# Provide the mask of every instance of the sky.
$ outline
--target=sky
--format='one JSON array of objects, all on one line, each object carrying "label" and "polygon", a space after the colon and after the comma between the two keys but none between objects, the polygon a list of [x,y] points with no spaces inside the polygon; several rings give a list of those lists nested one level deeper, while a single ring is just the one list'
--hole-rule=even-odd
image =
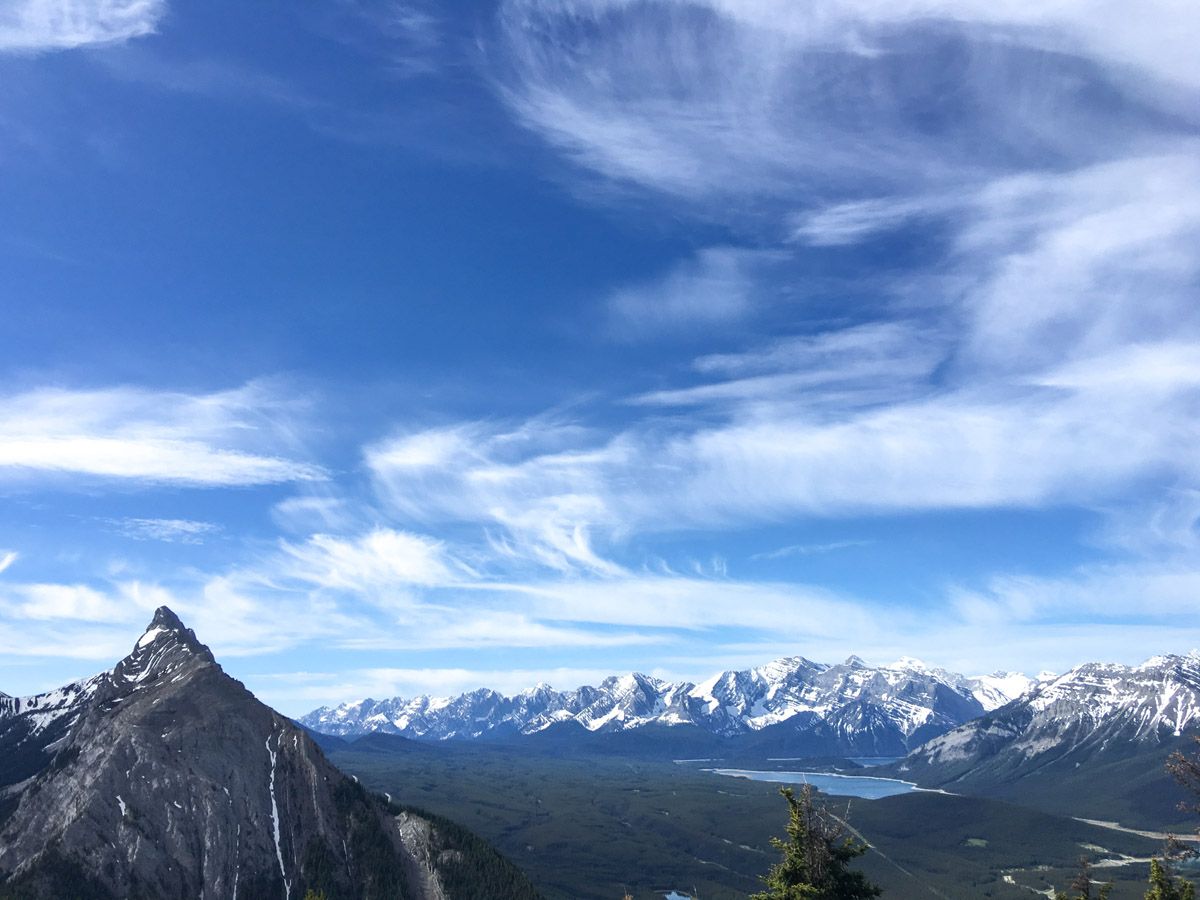
[{"label": "sky", "polygon": [[106,668],[128,652],[158,605],[170,605],[251,690],[289,715],[353,698],[584,684],[630,669],[687,680],[788,655],[885,663],[905,654],[964,673],[1063,670],[1089,660],[1128,662],[1200,647],[1200,6],[1176,0],[926,0],[378,0],[237,3],[219,0],[0,0],[0,691],[27,695]]}]

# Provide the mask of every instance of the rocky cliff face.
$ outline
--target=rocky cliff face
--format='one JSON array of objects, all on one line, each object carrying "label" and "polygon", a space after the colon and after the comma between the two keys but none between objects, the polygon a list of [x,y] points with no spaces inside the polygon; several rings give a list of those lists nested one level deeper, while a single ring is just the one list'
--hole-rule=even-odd
[{"label": "rocky cliff face", "polygon": [[[396,898],[458,900],[444,892],[438,865],[507,865],[501,860],[471,860],[434,850],[420,838],[434,829],[415,815],[390,808],[334,768],[302,730],[255,699],[241,684],[224,673],[206,647],[167,608],[160,609],[132,652],[111,671],[67,692],[73,699],[32,723],[17,710],[0,719],[0,738],[20,735],[48,761],[35,773],[9,784],[17,803],[0,826],[0,896],[119,898],[275,898],[300,900],[308,889],[323,890],[329,898]],[[505,897],[534,897],[534,892],[522,878],[512,877]],[[36,739],[47,726],[59,736],[49,742]],[[36,725],[50,722],[32,738]]]}]

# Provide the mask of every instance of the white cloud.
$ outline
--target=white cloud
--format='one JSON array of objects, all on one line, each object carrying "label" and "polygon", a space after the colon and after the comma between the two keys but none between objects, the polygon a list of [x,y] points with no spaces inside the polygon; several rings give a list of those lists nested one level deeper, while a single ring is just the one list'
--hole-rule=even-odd
[{"label": "white cloud", "polygon": [[166,0],[7,0],[0,8],[0,52],[40,52],[122,42],[154,33],[166,10]]},{"label": "white cloud", "polygon": [[169,483],[191,486],[237,486],[311,480],[324,477],[321,468],[283,454],[296,451],[293,405],[272,395],[265,386],[252,384],[239,389],[208,394],[187,394],[127,388],[88,390],[41,389],[0,398],[0,477],[13,478],[57,474],[150,483]]},{"label": "white cloud", "polygon": [[876,234],[897,229],[919,219],[937,218],[953,211],[960,206],[961,201],[935,195],[928,197],[880,198],[845,202],[792,215],[792,238],[817,247],[829,247],[853,244]]},{"label": "white cloud", "polygon": [[19,554],[15,551],[0,551],[0,574],[9,569],[19,558]]},{"label": "white cloud", "polygon": [[352,531],[359,511],[347,499],[331,494],[307,494],[282,500],[272,508],[272,517],[283,528],[289,531],[302,533]]},{"label": "white cloud", "polygon": [[597,556],[591,544],[592,525],[602,522],[613,524],[604,505],[602,480],[605,462],[623,455],[619,442],[600,448],[571,447],[588,433],[583,429],[534,419],[515,429],[492,429],[485,423],[472,423],[397,436],[367,448],[365,458],[381,495],[393,512],[420,521],[469,521],[495,524],[506,530],[506,536],[493,542],[493,549],[506,556],[527,555],[540,565],[564,571],[580,569],[611,575],[620,571],[619,567]]},{"label": "white cloud", "polygon": [[316,16],[327,18],[322,28],[336,39],[380,60],[388,73],[394,77],[404,78],[428,75],[438,71],[444,40],[445,23],[441,19],[439,6],[431,0],[385,0],[381,3],[370,0],[346,0],[315,12]]},{"label": "white cloud", "polygon": [[674,407],[705,406],[732,406],[783,401],[814,411],[824,408],[843,410],[908,399],[927,390],[930,377],[948,354],[947,340],[930,327],[902,321],[882,322],[776,340],[750,351],[708,355],[695,361],[694,370],[708,380],[696,386],[653,391],[631,399],[634,405]]},{"label": "white cloud", "polygon": [[[672,629],[697,632],[730,627],[764,631],[797,641],[844,632],[863,634],[880,627],[869,603],[805,584],[762,583],[674,576],[631,576],[604,581],[562,580],[485,587],[490,590],[501,589],[516,596],[530,614],[543,619],[651,629]],[[897,627],[909,614],[897,611],[889,627]]]},{"label": "white cloud", "polygon": [[442,585],[463,578],[469,571],[449,558],[442,543],[420,535],[387,529],[377,529],[353,539],[317,534],[302,544],[283,543],[281,555],[271,577],[294,579],[318,588],[369,594],[405,586],[419,585],[423,586]]},{"label": "white cloud", "polygon": [[205,538],[221,531],[221,527],[215,523],[183,519],[137,518],[132,517],[122,519],[110,520],[120,533],[137,540],[151,540],[172,543],[199,544],[204,542]]},{"label": "white cloud", "polygon": [[[1191,49],[1200,41],[1200,16],[1175,0],[1156,0],[1140,10],[1136,27],[1127,29],[1128,15],[1111,0],[1067,0],[1051,4],[867,0],[796,4],[787,0],[660,0],[656,2],[507,0],[500,13],[497,81],[502,95],[520,121],[584,168],[608,179],[661,191],[715,210],[725,220],[783,203],[847,194],[861,198],[976,182],[1015,167],[1055,165],[1111,157],[1137,145],[1139,136],[1168,128],[1146,110],[1157,102],[1173,111],[1179,100],[1155,79],[1200,85],[1200,68]],[[876,219],[898,213],[894,207],[857,210]],[[864,227],[841,216],[842,234]],[[1106,95],[1089,95],[1080,84],[1093,84]]]},{"label": "white cloud", "polygon": [[638,337],[667,330],[686,329],[730,322],[744,318],[754,311],[756,295],[762,288],[762,269],[779,260],[779,253],[723,247],[710,247],[699,251],[695,257],[677,265],[661,278],[619,289],[608,298],[608,308],[616,334]]},{"label": "white cloud", "polygon": [[1186,340],[1200,337],[1200,316],[1196,304],[1200,259],[1194,251],[1200,240],[1200,144],[1185,141],[1153,154],[1051,176],[1026,175],[997,181],[981,190],[955,244],[956,277],[967,286],[959,300],[965,323],[965,364],[991,372],[1035,369],[1075,357],[1102,357],[1108,350],[1127,344]]},{"label": "white cloud", "polygon": [[114,592],[107,592],[82,584],[34,583],[30,584],[6,584],[0,591],[0,609],[6,617],[23,620],[41,621],[62,620],[104,623],[130,620],[130,614],[144,613],[155,609],[155,604],[139,586],[133,583],[120,585]]},{"label": "white cloud", "polygon": [[[570,451],[531,452],[514,462],[500,462],[490,454],[504,432],[488,433],[480,423],[458,431],[476,437],[434,474],[390,464],[386,451],[368,457],[385,499],[401,516],[414,507],[446,519],[498,525],[546,548],[558,547],[574,533],[590,541],[563,558],[583,565],[595,536],[732,523],[750,524],[792,515],[819,515],[1101,502],[1152,476],[1197,477],[1193,448],[1200,435],[1196,421],[1187,411],[1200,393],[1200,387],[1189,379],[1052,386],[1014,384],[949,390],[928,387],[923,397],[861,408],[811,410],[793,381],[777,394],[731,407],[725,421],[711,424],[705,419],[641,424],[599,443],[589,442]],[[1046,383],[1070,381],[1077,369],[1045,372]],[[1097,368],[1121,362],[1124,351],[1091,360]],[[1170,345],[1142,350],[1161,359],[1178,348]]]},{"label": "white cloud", "polygon": [[820,543],[811,543],[787,545],[776,549],[755,554],[749,557],[753,560],[775,560],[798,556],[803,557],[821,555],[836,552],[840,550],[858,548],[871,545],[873,541],[861,540],[843,540]]},{"label": "white cloud", "polygon": [[997,624],[1024,625],[1049,621],[1128,622],[1191,625],[1200,600],[1200,571],[1191,560],[1182,562],[1151,562],[1092,564],[1060,576],[1002,575],[991,578],[982,590],[956,590],[951,599],[966,624],[986,627]]}]

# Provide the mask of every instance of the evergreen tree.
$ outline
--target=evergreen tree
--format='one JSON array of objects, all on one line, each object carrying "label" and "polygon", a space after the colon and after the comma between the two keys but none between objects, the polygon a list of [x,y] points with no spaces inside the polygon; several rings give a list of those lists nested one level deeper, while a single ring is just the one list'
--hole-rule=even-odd
[{"label": "evergreen tree", "polygon": [[1193,885],[1173,876],[1164,861],[1154,858],[1151,862],[1151,869],[1149,881],[1150,889],[1145,895],[1145,900],[1195,900],[1195,891]]},{"label": "evergreen tree", "polygon": [[[1168,770],[1192,795],[1192,800],[1181,802],[1181,809],[1200,813],[1200,748],[1194,753],[1190,755],[1179,752],[1172,754],[1167,765]],[[1200,747],[1200,735],[1194,739],[1198,747]]]},{"label": "evergreen tree", "polygon": [[811,786],[805,785],[798,798],[790,787],[780,789],[789,806],[789,818],[785,839],[773,838],[772,845],[781,851],[782,858],[762,879],[768,890],[753,895],[752,900],[869,900],[880,895],[880,889],[866,880],[862,873],[851,870],[849,864],[867,851],[867,847],[848,836],[841,827],[815,805]]},{"label": "evergreen tree", "polygon": [[1099,884],[1097,892],[1093,892],[1094,884],[1092,878],[1091,865],[1086,857],[1081,857],[1079,865],[1079,870],[1068,889],[1071,893],[1059,891],[1055,895],[1055,900],[1107,900],[1112,889],[1112,883]]},{"label": "evergreen tree", "polygon": [[[1150,889],[1145,896],[1145,900],[1195,900],[1195,886],[1173,875],[1169,868],[1167,860],[1180,854],[1189,855],[1195,853],[1170,837],[1163,860],[1156,859],[1151,861]],[[1192,795],[1191,799],[1180,803],[1180,809],[1200,813],[1200,750],[1189,755],[1179,752],[1172,754],[1166,768]],[[1196,744],[1200,746],[1200,737],[1195,737]]]}]

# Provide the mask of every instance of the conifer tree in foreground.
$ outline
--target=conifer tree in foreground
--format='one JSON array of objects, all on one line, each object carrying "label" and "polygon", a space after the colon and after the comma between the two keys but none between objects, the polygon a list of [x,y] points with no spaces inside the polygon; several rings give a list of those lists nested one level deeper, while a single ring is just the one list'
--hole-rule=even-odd
[{"label": "conifer tree in foreground", "polygon": [[1149,881],[1151,888],[1145,895],[1145,900],[1195,900],[1195,891],[1193,885],[1173,876],[1165,863],[1158,859],[1152,859]]},{"label": "conifer tree in foreground", "polygon": [[[1151,860],[1150,889],[1145,895],[1145,900],[1195,900],[1195,885],[1173,875],[1167,861],[1180,846],[1170,838],[1164,858]],[[1181,809],[1200,812],[1200,767],[1200,751],[1189,756],[1179,752],[1173,754],[1167,764],[1168,771],[1194,795],[1193,799],[1180,804]],[[1195,740],[1200,746],[1200,736]]]},{"label": "conifer tree in foreground", "polygon": [[[1092,879],[1091,863],[1084,857],[1080,859],[1079,870],[1069,887],[1070,893],[1059,891],[1055,893],[1055,900],[1107,900],[1113,887],[1112,883],[1106,883],[1096,886]],[[1093,887],[1098,888],[1093,893]]]},{"label": "conifer tree in foreground", "polygon": [[812,786],[804,785],[798,798],[790,787],[780,789],[789,806],[789,818],[785,839],[773,838],[771,843],[782,852],[782,858],[762,879],[767,889],[752,896],[751,900],[866,900],[880,896],[880,889],[866,880],[864,875],[849,868],[851,861],[865,853],[867,846],[854,840],[825,812],[815,807]]}]

